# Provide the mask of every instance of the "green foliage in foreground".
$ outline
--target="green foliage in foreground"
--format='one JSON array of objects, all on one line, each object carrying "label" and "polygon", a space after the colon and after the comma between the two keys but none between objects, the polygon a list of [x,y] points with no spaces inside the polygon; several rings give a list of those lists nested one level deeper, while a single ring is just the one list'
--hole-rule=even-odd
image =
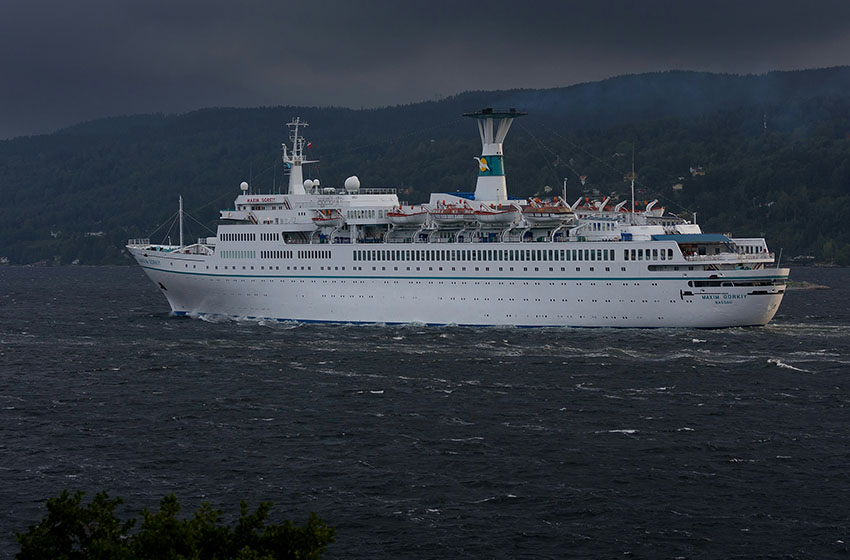
[{"label": "green foliage in foreground", "polygon": [[87,506],[82,504],[83,492],[69,493],[66,489],[59,497],[47,500],[48,515],[40,523],[17,535],[21,547],[17,560],[42,560],[46,559],[77,560],[107,559],[112,560],[200,560],[205,559],[226,560],[318,559],[334,538],[334,530],[312,513],[303,527],[294,526],[289,520],[279,524],[265,524],[272,504],[264,501],[252,514],[245,501],[241,502],[239,519],[233,527],[221,523],[221,512],[204,503],[191,518],[179,519],[180,506],[174,494],[162,498],[158,512],[144,511],[139,529],[133,532],[137,519],[121,521],[114,512],[123,501],[119,498],[109,498],[105,492],[99,492]]}]

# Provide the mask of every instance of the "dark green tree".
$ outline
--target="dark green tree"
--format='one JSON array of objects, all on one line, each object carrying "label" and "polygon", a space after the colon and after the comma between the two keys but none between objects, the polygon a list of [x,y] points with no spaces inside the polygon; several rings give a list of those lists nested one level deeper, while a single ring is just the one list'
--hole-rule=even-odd
[{"label": "dark green tree", "polygon": [[180,506],[174,494],[162,498],[158,512],[144,511],[138,531],[133,532],[137,519],[121,521],[114,512],[123,501],[119,498],[110,499],[105,492],[98,493],[89,505],[82,505],[83,492],[69,493],[66,489],[60,496],[47,501],[48,515],[40,523],[17,535],[21,548],[16,558],[20,560],[40,559],[81,560],[105,559],[128,560],[260,560],[295,559],[316,560],[334,540],[334,530],[312,513],[304,526],[299,527],[287,520],[280,524],[267,523],[271,502],[264,502],[252,513],[244,500],[240,505],[240,515],[234,527],[222,524],[222,513],[205,502],[191,518],[179,518]]}]

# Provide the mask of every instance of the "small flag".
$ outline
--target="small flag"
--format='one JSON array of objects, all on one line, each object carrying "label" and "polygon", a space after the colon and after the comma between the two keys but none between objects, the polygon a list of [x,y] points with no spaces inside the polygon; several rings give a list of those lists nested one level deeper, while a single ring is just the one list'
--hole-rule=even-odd
[{"label": "small flag", "polygon": [[582,185],[584,186],[586,183],[587,176],[586,175],[582,175],[581,177],[580,175],[580,180]]},{"label": "small flag", "polygon": [[306,147],[308,148],[311,148],[313,144],[311,141],[309,142],[308,143]]}]

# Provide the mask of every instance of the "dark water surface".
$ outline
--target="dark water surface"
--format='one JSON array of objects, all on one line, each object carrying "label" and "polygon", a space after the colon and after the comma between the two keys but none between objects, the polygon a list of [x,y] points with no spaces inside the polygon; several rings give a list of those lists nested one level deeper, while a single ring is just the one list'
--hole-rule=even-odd
[{"label": "dark water surface", "polygon": [[277,324],[172,318],[164,299],[136,267],[25,268],[0,267],[0,557],[11,557],[17,549],[14,534],[45,516],[43,501],[65,488],[107,492],[125,498],[129,517],[173,491],[188,511],[207,501],[233,515],[240,499],[274,501],[273,518],[303,522],[311,510],[337,528],[337,540],[326,558],[805,558],[847,557],[850,552],[850,269],[794,269],[791,277],[829,285],[831,290],[790,290],[774,322],[769,327],[725,330],[489,329]]}]

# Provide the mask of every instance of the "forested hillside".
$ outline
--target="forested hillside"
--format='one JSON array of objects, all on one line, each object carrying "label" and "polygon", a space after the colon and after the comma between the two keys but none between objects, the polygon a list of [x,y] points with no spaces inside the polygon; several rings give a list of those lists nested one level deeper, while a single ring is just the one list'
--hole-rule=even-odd
[{"label": "forested hillside", "polygon": [[[92,121],[49,135],[0,141],[0,257],[14,263],[94,263],[126,262],[121,248],[128,237],[146,237],[174,212],[181,193],[188,212],[213,229],[218,210],[230,206],[241,181],[249,180],[257,191],[287,184],[279,160],[281,143],[287,141],[286,122],[296,115],[310,123],[305,136],[314,143],[309,155],[322,161],[306,173],[327,185],[340,185],[348,175],[358,175],[364,186],[396,187],[408,202],[426,201],[429,192],[473,189],[480,146],[475,124],[459,115],[485,107],[515,107],[531,114],[516,121],[504,146],[510,196],[521,197],[558,190],[568,177],[568,197],[626,194],[633,146],[641,200],[659,199],[669,210],[681,215],[696,212],[703,229],[745,235],[766,235],[771,246],[787,255],[812,254],[822,261],[850,264],[850,226],[845,218],[850,199],[850,67],[742,76],[674,72],[628,76],[561,89],[471,92],[438,101],[374,110],[283,107],[248,109],[207,109],[183,115],[142,115]],[[194,237],[208,234],[198,226],[193,226]]]}]

